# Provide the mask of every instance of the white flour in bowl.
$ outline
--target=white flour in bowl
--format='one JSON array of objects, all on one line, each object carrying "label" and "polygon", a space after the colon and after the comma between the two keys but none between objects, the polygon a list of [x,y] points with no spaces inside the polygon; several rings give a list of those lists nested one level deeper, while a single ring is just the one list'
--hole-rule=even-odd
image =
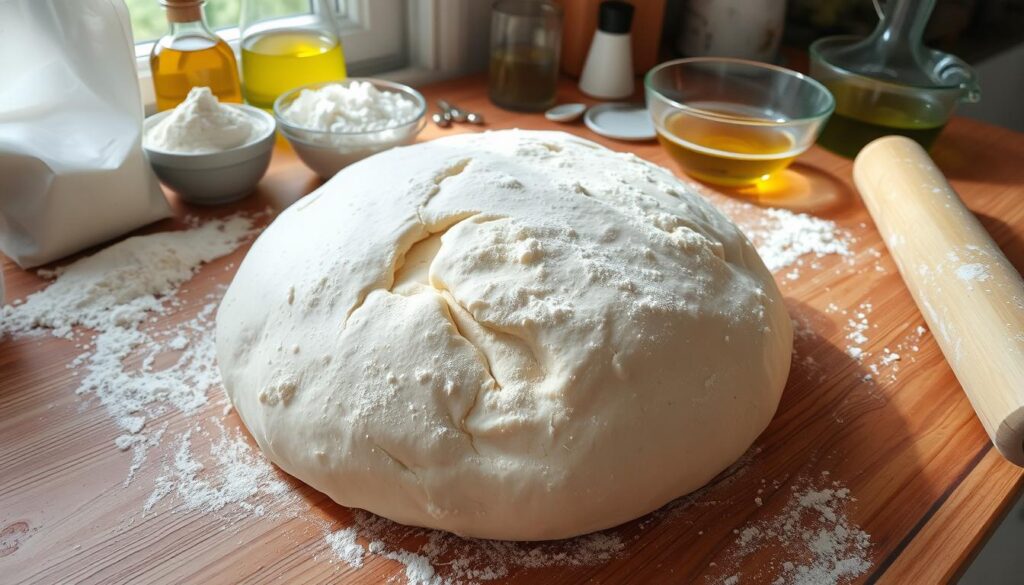
[{"label": "white flour in bowl", "polygon": [[353,81],[348,84],[331,84],[315,89],[304,89],[281,113],[284,120],[293,125],[304,129],[337,133],[359,133],[376,131],[413,121],[418,113],[417,103],[398,92],[379,90],[369,82]]},{"label": "white flour in bowl", "polygon": [[225,151],[246,144],[265,129],[252,117],[236,107],[221,104],[208,87],[193,87],[183,102],[146,131],[143,142],[147,148],[166,152],[195,154]]}]

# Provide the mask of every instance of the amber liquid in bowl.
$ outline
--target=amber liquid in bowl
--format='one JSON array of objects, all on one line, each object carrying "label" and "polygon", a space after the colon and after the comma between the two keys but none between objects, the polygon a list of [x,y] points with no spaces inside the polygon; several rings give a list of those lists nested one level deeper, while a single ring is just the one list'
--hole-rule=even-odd
[{"label": "amber liquid in bowl", "polygon": [[658,140],[686,174],[701,181],[724,186],[739,186],[753,184],[788,166],[798,154],[793,138],[787,130],[771,123],[763,116],[740,105],[720,103],[692,104],[701,111],[711,113],[712,118],[685,111],[669,113],[657,127]]}]

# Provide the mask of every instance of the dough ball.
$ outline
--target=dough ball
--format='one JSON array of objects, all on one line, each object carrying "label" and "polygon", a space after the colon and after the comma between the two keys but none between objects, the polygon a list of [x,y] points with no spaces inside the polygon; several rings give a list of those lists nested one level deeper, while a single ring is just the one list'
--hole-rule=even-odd
[{"label": "dough ball", "polygon": [[398,522],[490,539],[537,540],[572,537],[632,520],[704,485],[743,454],[772,419],[788,374],[792,344],[791,323],[771,274],[736,226],[663,168],[561,132],[506,131],[452,136],[383,153],[351,166],[280,215],[256,241],[226,294],[217,317],[217,352],[227,394],[259,446],[275,464],[343,505],[365,509]]}]

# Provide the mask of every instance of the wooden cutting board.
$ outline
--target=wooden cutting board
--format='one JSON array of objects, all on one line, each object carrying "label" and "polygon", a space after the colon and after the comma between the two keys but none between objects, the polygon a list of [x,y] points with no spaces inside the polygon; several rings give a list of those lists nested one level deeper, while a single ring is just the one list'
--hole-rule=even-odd
[{"label": "wooden cutting board", "polygon": [[[855,239],[851,258],[825,257],[793,279],[776,274],[793,317],[802,324],[790,379],[775,419],[743,461],[698,494],[664,511],[610,531],[625,543],[624,550],[610,561],[585,566],[513,570],[506,580],[522,583],[722,582],[737,574],[740,582],[771,582],[786,559],[768,550],[735,554],[739,530],[777,518],[797,487],[826,479],[851,490],[842,510],[850,524],[870,534],[870,567],[856,582],[935,583],[955,578],[1003,515],[1021,488],[1024,471],[1003,461],[992,446],[932,338],[916,331],[924,323],[851,184],[851,162],[815,147],[794,166],[805,182],[793,198],[761,193],[758,203],[789,207],[836,221]],[[351,525],[354,514],[279,472],[299,492],[303,513],[226,518],[165,505],[140,513],[158,472],[159,451],[126,488],[124,482],[132,455],[113,447],[118,431],[100,403],[74,393],[77,383],[69,362],[80,352],[72,343],[48,336],[0,340],[0,582],[15,583],[234,583],[379,582],[402,576],[403,564],[372,555],[358,571],[336,560],[325,543],[323,531]],[[939,166],[1020,271],[1024,263],[1024,135],[963,119],[954,119],[931,151]],[[488,104],[485,80],[477,76],[427,87],[427,99],[443,98],[486,115],[489,128],[561,129],[676,169],[654,142],[630,144],[598,138],[580,123],[559,126],[536,115],[504,112]],[[185,213],[206,217],[271,207],[279,211],[322,183],[279,143],[271,168],[255,196],[240,204],[212,210],[175,205],[177,216],[143,232],[178,228]],[[185,305],[169,322],[194,314],[208,293],[229,282],[245,247],[204,267],[181,295]],[[4,260],[8,303],[43,287],[44,280]],[[869,305],[867,340],[861,347],[873,357],[859,362],[848,356],[850,322]],[[419,140],[483,129],[466,125],[442,130],[429,124]],[[229,428],[239,426],[238,416],[211,405],[201,416],[221,418]],[[901,359],[872,372],[886,348],[901,348]],[[170,413],[164,418],[173,432],[192,424]],[[561,101],[584,101],[569,84],[563,85]]]}]

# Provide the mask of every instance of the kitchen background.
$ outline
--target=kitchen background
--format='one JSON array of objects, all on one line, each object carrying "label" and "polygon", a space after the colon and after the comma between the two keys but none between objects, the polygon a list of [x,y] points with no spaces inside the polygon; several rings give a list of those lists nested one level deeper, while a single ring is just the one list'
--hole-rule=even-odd
[{"label": "kitchen background", "polygon": [[[1024,0],[937,0],[925,37],[929,46],[958,55],[974,66],[983,86],[982,102],[962,105],[956,113],[1024,132],[1024,108],[1019,107],[1024,90]],[[745,15],[784,11],[784,26],[777,60],[785,64],[800,59],[811,41],[830,34],[867,34],[877,22],[875,8],[870,0],[757,0],[716,0],[716,10],[734,10]],[[486,47],[490,16],[488,0],[436,0],[432,16],[445,19],[441,25],[458,34],[462,42],[448,45],[449,52],[462,53],[448,58],[455,66],[433,67],[427,77],[443,78],[483,70],[486,62],[473,56],[485,56],[487,51],[473,51],[473,47]],[[1022,582],[1024,567],[1020,554],[1024,536],[1024,501],[1019,501],[962,577],[961,585],[1008,585]],[[369,50],[369,57],[353,67],[354,73],[409,79],[411,62],[416,61],[416,22],[431,15],[423,12],[422,0],[409,0],[401,4],[404,34],[397,45]],[[692,45],[693,13],[709,9],[707,0],[633,0],[635,5],[654,5],[648,11],[664,10],[657,58],[663,59],[684,54]],[[127,0],[143,74],[148,67],[149,43],[166,32],[165,12],[157,0]],[[229,39],[236,38],[241,0],[207,0],[206,9],[207,21]],[[339,15],[371,30],[382,23],[372,20],[378,7],[365,0],[334,0]],[[307,10],[308,0],[277,0],[282,14]],[[563,0],[562,4],[597,4],[588,0]],[[573,22],[567,16],[565,37],[570,38]],[[638,23],[657,27],[657,20]],[[144,97],[150,84],[147,80],[142,85]],[[391,57],[383,59],[378,56],[382,49]]]},{"label": "kitchen background", "polygon": [[[937,0],[925,37],[930,46],[959,56],[974,66],[984,86],[984,100],[977,104],[963,104],[957,113],[1024,132],[1024,110],[1016,105],[1024,91],[1024,0]],[[812,40],[835,34],[867,34],[878,20],[871,0],[758,0],[759,9],[751,10],[743,0],[715,0],[719,12],[743,6],[745,13],[779,11],[785,14],[779,61],[786,62],[788,56],[805,50]],[[461,48],[466,54],[457,68],[450,68],[438,77],[448,77],[483,69],[487,63],[472,56],[485,54],[470,47],[486,47],[490,13],[488,0],[434,0],[435,11],[452,22],[445,23],[448,29],[458,28],[468,43]],[[708,5],[707,0],[635,0],[633,4],[664,8],[659,55],[662,59],[681,55],[685,29],[693,24],[693,6]],[[355,74],[363,75],[407,68],[417,39],[410,21],[423,19],[423,0],[406,0],[403,4],[404,44],[394,49],[397,58],[384,59],[372,58],[360,68],[356,58]],[[157,0],[127,0],[140,56],[149,54],[146,44],[164,35],[167,26],[162,7]],[[237,27],[241,0],[208,0],[205,8],[209,24],[231,40],[231,29]],[[347,18],[362,27],[379,25],[373,22],[375,7],[365,0],[334,0],[335,8],[343,20]],[[278,4],[282,15],[307,10],[309,0],[272,0]],[[563,4],[597,4],[591,0],[561,0]],[[566,37],[571,37],[571,22],[567,14]],[[985,79],[999,79],[999,84],[985,84]],[[349,51],[352,40],[348,39],[345,47]]]}]

